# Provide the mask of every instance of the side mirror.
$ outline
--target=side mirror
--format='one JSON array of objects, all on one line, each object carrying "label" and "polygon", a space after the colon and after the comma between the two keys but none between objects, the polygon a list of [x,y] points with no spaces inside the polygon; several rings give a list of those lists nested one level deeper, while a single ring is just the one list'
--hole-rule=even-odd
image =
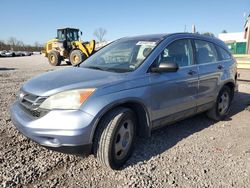
[{"label": "side mirror", "polygon": [[160,67],[153,67],[151,68],[151,72],[159,73],[166,72],[177,72],[177,71],[179,68],[178,64],[174,62],[163,62],[158,66]]},{"label": "side mirror", "polygon": [[80,35],[82,35],[82,31],[80,31]]}]

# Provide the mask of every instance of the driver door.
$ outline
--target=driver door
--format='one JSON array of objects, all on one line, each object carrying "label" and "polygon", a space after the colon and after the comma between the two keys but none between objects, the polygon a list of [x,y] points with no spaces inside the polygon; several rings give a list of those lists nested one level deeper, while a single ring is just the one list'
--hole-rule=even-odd
[{"label": "driver door", "polygon": [[191,40],[187,39],[181,39],[173,42],[165,48],[155,61],[153,66],[159,66],[163,62],[174,62],[178,64],[179,70],[175,72],[151,73],[150,79],[151,85],[151,102],[152,112],[153,126],[156,127],[164,125],[169,122],[171,122],[188,116],[196,112],[197,95],[198,87],[198,72],[197,67],[194,63],[194,58],[193,53],[192,44]]}]

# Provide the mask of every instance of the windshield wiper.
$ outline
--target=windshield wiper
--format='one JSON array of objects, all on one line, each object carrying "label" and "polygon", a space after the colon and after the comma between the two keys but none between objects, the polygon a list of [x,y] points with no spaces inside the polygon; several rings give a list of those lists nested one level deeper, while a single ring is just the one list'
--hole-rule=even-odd
[{"label": "windshield wiper", "polygon": [[83,66],[83,68],[87,68],[92,69],[100,70],[104,71],[105,69],[99,67],[93,66]]},{"label": "windshield wiper", "polygon": [[133,69],[121,68],[115,68],[109,67],[111,68],[107,68],[106,71],[110,71],[120,73],[131,72],[132,70]]}]

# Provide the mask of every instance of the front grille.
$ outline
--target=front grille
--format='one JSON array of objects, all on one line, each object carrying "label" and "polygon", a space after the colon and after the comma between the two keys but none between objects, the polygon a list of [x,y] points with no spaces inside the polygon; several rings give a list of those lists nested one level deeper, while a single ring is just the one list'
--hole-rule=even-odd
[{"label": "front grille", "polygon": [[38,118],[43,116],[46,115],[47,111],[43,111],[38,109],[39,110],[32,110],[27,108],[22,105],[21,104],[22,109],[28,114],[34,117],[34,118]]},{"label": "front grille", "polygon": [[46,98],[47,97],[43,97],[37,96],[29,93],[23,92],[25,91],[20,91],[18,95],[18,100],[24,111],[28,114],[36,118],[41,117],[47,113],[48,112],[39,108],[39,107],[41,104]]}]

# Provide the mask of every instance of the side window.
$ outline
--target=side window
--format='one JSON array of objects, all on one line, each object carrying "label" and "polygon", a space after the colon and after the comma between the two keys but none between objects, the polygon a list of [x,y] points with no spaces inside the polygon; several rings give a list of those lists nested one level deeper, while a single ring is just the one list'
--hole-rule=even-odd
[{"label": "side window", "polygon": [[177,63],[180,67],[188,66],[193,64],[193,54],[191,41],[188,39],[180,39],[182,40],[178,40],[172,43],[165,48],[160,55],[157,60],[157,63],[158,65],[163,62],[173,62]]},{"label": "side window", "polygon": [[215,62],[218,60],[217,55],[216,49],[214,45],[212,43],[200,40],[195,40],[196,53],[197,61],[198,64],[204,64],[208,63]]},{"label": "side window", "polygon": [[220,55],[220,60],[227,60],[231,59],[231,54],[222,48],[218,46],[217,47],[218,51]]}]

